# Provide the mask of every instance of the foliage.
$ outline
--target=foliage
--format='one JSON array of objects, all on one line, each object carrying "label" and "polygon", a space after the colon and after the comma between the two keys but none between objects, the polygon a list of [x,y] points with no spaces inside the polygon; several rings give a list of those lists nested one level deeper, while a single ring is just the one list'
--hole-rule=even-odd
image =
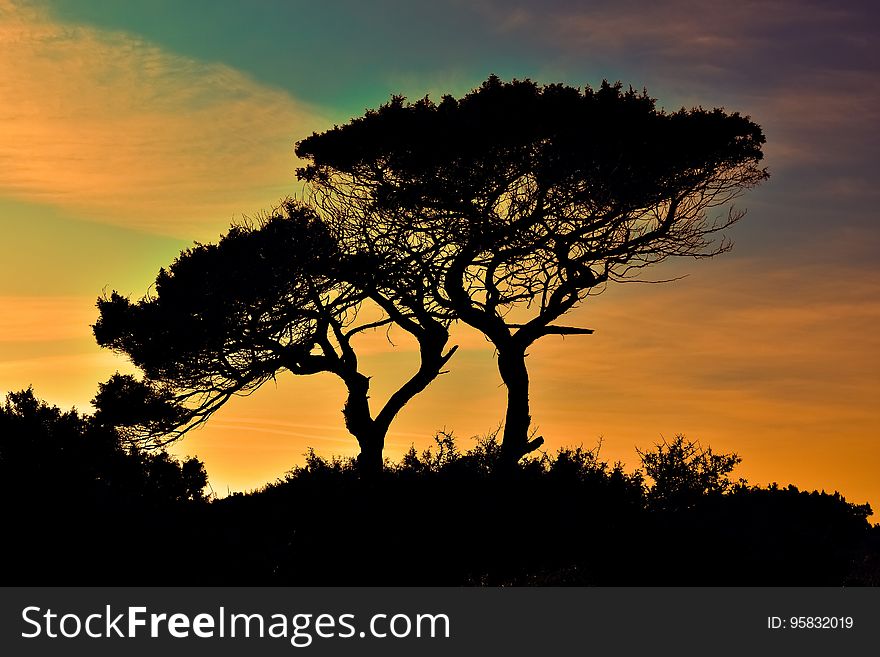
[{"label": "foliage", "polygon": [[[514,473],[500,467],[500,444],[495,430],[462,451],[451,433],[439,432],[432,447],[422,450],[410,449],[398,463],[387,462],[384,477],[368,482],[361,480],[351,459],[323,458],[310,451],[305,465],[292,470],[286,477],[258,493],[265,518],[289,508],[290,525],[274,572],[278,581],[292,584],[341,583],[375,584],[392,583],[432,584],[501,582],[526,568],[562,564],[571,554],[594,545],[605,551],[604,535],[615,545],[626,541],[643,506],[642,477],[625,473],[619,463],[612,467],[598,458],[597,450],[560,450],[560,456],[546,454],[526,459]],[[251,514],[259,507],[244,511],[245,499],[237,499],[228,505],[222,500],[216,505],[244,522],[262,523]]]},{"label": "foliage", "polygon": [[[866,521],[869,507],[849,503],[839,495],[728,482],[732,455],[718,455],[684,439],[661,444],[648,454],[690,454],[677,463],[694,471],[688,479],[703,477],[703,484],[693,487],[687,505],[661,505],[656,481],[645,482],[641,470],[628,474],[620,463],[611,465],[600,458],[600,448],[568,448],[527,458],[514,472],[499,467],[500,445],[496,431],[478,439],[469,449],[461,449],[451,433],[440,431],[430,449],[410,449],[398,463],[386,462],[385,477],[367,482],[359,479],[353,460],[309,454],[305,465],[292,470],[285,478],[252,495],[219,500],[212,506],[224,516],[226,526],[240,526],[242,541],[235,546],[264,564],[261,581],[297,585],[337,584],[408,585],[535,585],[786,585],[864,583],[876,578],[874,534]],[[251,565],[243,565],[235,582],[252,583],[254,575]],[[268,542],[252,543],[254,536],[272,534]]]},{"label": "foliage", "polygon": [[0,409],[0,509],[4,522],[4,562],[0,568],[4,581],[28,584],[120,584],[132,579],[151,584],[177,570],[164,556],[180,548],[190,530],[189,516],[208,506],[205,491],[207,476],[203,463],[193,457],[180,462],[164,452],[147,453],[130,448],[114,430],[75,410],[63,411],[38,399],[31,389],[9,393]]},{"label": "foliage", "polygon": [[[153,293],[134,303],[115,292],[97,301],[100,317],[93,328],[98,344],[127,355],[147,376],[143,386],[130,377],[116,377],[102,386],[95,403],[107,419],[124,425],[140,419],[145,435],[157,443],[165,443],[205,420],[234,394],[247,394],[274,377],[277,370],[285,368],[302,374],[327,369],[311,355],[312,348],[325,337],[331,321],[341,322],[362,298],[348,290],[338,290],[326,274],[333,257],[333,242],[323,224],[307,211],[290,203],[255,226],[235,226],[216,244],[199,244],[181,253],[169,268],[160,270]],[[144,419],[130,411],[147,411]]]},{"label": "foliage", "polygon": [[658,509],[669,510],[688,508],[705,496],[729,492],[734,485],[727,476],[743,460],[735,454],[714,454],[711,447],[703,449],[698,441],[687,440],[685,436],[678,433],[671,442],[663,441],[655,445],[654,450],[645,452],[637,450],[647,475],[653,482],[648,497],[651,504]]},{"label": "foliage", "polygon": [[114,427],[134,443],[138,437],[138,431],[132,431],[133,427],[141,428],[147,436],[161,436],[179,426],[187,423],[190,416],[188,409],[177,400],[170,385],[138,380],[135,376],[116,373],[105,382],[98,384],[98,392],[92,401],[97,410],[95,420],[104,426]]},{"label": "foliage", "polygon": [[65,498],[81,494],[91,498],[110,502],[122,498],[135,498],[154,503],[166,503],[204,500],[207,475],[201,462],[193,458],[179,462],[164,452],[146,453],[127,446],[114,431],[73,410],[65,412],[38,399],[30,389],[9,393],[0,411],[0,480],[8,490],[28,491],[28,495]]},{"label": "foliage", "polygon": [[[112,429],[74,411],[63,412],[24,392],[10,394],[0,413],[0,498],[4,520],[4,581],[9,584],[342,585],[508,585],[559,584],[597,585],[819,585],[864,584],[878,581],[878,532],[866,523],[871,507],[852,504],[839,495],[784,488],[725,484],[727,466],[716,468],[715,484],[696,486],[689,504],[671,511],[657,504],[657,482],[647,488],[640,472],[630,473],[601,459],[599,446],[566,448],[529,457],[515,471],[499,468],[500,446],[496,430],[479,439],[468,449],[460,449],[452,433],[441,432],[430,449],[410,450],[398,463],[387,461],[384,477],[364,480],[354,459],[321,456],[310,450],[304,464],[260,491],[201,502],[204,468],[195,458],[179,464],[164,453],[130,451]],[[706,472],[707,448],[677,461],[698,472]],[[684,440],[679,451],[660,445],[651,454],[689,453]]]}]

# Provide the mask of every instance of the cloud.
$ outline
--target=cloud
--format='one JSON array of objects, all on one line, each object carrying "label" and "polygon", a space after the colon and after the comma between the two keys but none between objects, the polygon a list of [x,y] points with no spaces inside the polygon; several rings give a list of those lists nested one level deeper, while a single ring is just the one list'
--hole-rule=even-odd
[{"label": "cloud", "polygon": [[[813,206],[824,199],[836,209],[843,203],[876,204],[876,186],[872,181],[880,139],[874,127],[880,122],[880,53],[876,47],[876,3],[866,0],[835,4],[806,0],[784,0],[732,2],[709,0],[697,3],[686,0],[652,3],[629,0],[598,0],[587,3],[570,0],[521,1],[514,4],[483,0],[479,6],[496,31],[555,51],[562,68],[581,73],[585,69],[638,86],[645,85],[667,109],[694,105],[723,106],[749,115],[764,128],[767,139],[765,162],[773,175],[773,186],[795,190]],[[570,81],[598,83],[596,79]]]},{"label": "cloud", "polygon": [[74,406],[89,411],[88,401],[95,394],[97,381],[105,380],[114,370],[130,372],[134,369],[126,360],[95,345],[90,326],[97,319],[93,298],[74,296],[0,296],[0,391],[20,390],[32,385],[37,395],[63,408]]},{"label": "cloud", "polygon": [[[711,76],[741,70],[743,63],[764,62],[760,70],[750,65],[750,73],[762,79],[820,60],[835,69],[841,61],[848,69],[856,59],[864,66],[877,61],[872,55],[871,29],[865,19],[873,14],[873,2],[862,0],[839,6],[805,0],[744,1],[735,3],[713,0],[696,3],[686,0],[652,3],[635,0],[598,0],[587,3],[570,0],[510,3],[485,0],[478,5],[499,31],[528,33],[529,37],[551,43],[561,51],[603,59],[608,57],[655,71],[664,69],[691,77],[698,72]],[[797,51],[784,58],[766,59],[770,52],[793,49]]]},{"label": "cloud", "polygon": [[871,127],[880,122],[880,74],[872,72],[815,70],[809,80],[793,80],[785,82],[769,93],[758,92],[750,99],[751,109],[761,121],[768,138],[766,150],[768,162],[777,172],[783,169],[795,171],[803,183],[805,175],[814,179],[809,186],[809,191],[822,193],[833,192],[838,199],[869,195],[876,191],[876,186],[860,183],[875,166],[875,155],[880,145],[877,134]]},{"label": "cloud", "polygon": [[130,372],[134,369],[109,351],[99,351],[97,346],[90,348],[86,345],[80,350],[73,350],[69,353],[49,355],[43,354],[14,359],[5,359],[0,356],[0,398],[7,391],[17,391],[33,386],[36,395],[63,409],[75,407],[87,413],[92,411],[89,401],[97,390],[97,382],[105,379],[115,371]]},{"label": "cloud", "polygon": [[281,91],[258,84],[240,72],[223,65],[201,62],[166,52],[132,35],[55,22],[48,13],[33,6],[5,0],[0,6],[0,136],[0,195],[66,207],[98,220],[187,237],[207,226],[224,229],[234,214],[254,211],[295,190],[293,142],[325,123],[314,110]]},{"label": "cloud", "polygon": [[599,298],[575,312],[571,320],[597,328],[577,349],[575,345],[549,341],[535,352],[535,380],[544,382],[547,398],[574,388],[580,378],[585,419],[594,420],[599,412],[611,426],[633,420],[643,426],[663,426],[662,417],[678,417],[688,422],[711,421],[720,433],[731,433],[736,426],[748,426],[759,434],[783,425],[787,434],[832,431],[841,436],[867,435],[874,431],[874,400],[880,391],[875,364],[880,345],[875,328],[880,319],[880,281],[857,268],[828,270],[820,264],[773,269],[769,260],[757,258],[717,264],[694,278],[647,291],[610,289],[608,299]]},{"label": "cloud", "polygon": [[81,297],[53,296],[0,296],[0,344],[7,342],[53,342],[90,337],[90,324],[96,320],[95,299]]}]

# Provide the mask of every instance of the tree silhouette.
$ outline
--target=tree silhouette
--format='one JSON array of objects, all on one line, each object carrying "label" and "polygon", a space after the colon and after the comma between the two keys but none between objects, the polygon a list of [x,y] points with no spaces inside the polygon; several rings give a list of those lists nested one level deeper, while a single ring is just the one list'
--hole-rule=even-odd
[{"label": "tree silhouette", "polygon": [[649,491],[648,500],[653,508],[664,510],[678,510],[687,508],[706,496],[727,493],[735,486],[727,477],[742,460],[736,453],[722,454],[713,453],[711,447],[703,448],[698,441],[691,441],[679,433],[671,442],[664,441],[655,445],[653,450],[645,451],[637,450],[647,476],[655,482]]},{"label": "tree silhouette", "polygon": [[378,109],[297,143],[296,154],[309,161],[297,174],[313,188],[317,204],[343,216],[373,253],[405,253],[434,303],[485,334],[497,351],[499,372],[508,393],[502,448],[504,459],[511,464],[544,442],[540,437],[530,440],[529,383],[525,359],[530,345],[546,335],[588,334],[590,329],[553,324],[560,317],[610,282],[634,278],[645,268],[673,256],[710,257],[730,249],[730,243],[715,236],[743,215],[731,208],[718,218],[707,217],[707,209],[724,205],[768,176],[758,165],[764,137],[759,126],[739,114],[699,108],[666,113],[647,95],[604,82],[596,91],[557,84],[541,87],[528,80],[504,83],[494,76],[460,100],[445,95],[437,105],[427,97],[412,104],[397,95]]},{"label": "tree silhouette", "polygon": [[119,584],[127,578],[154,583],[157,577],[167,576],[168,563],[155,555],[167,554],[180,543],[191,516],[207,508],[205,493],[208,478],[202,463],[193,457],[179,462],[163,451],[150,453],[131,448],[119,434],[93,417],[74,410],[64,411],[37,398],[31,389],[8,393],[0,408],[0,515],[2,519],[4,556],[0,570],[4,582],[30,585],[89,584]]},{"label": "tree silhouette", "polygon": [[[145,381],[118,374],[102,386],[95,400],[99,417],[115,425],[128,425],[130,436],[151,445],[164,445],[202,423],[234,395],[248,395],[283,370],[302,375],[328,371],[340,377],[349,391],[343,412],[346,426],[359,443],[361,469],[373,473],[381,469],[384,439],[392,420],[407,402],[438,376],[456,348],[446,350],[449,320],[425,313],[408,293],[400,263],[388,258],[382,261],[346,248],[310,208],[288,200],[276,211],[245,225],[235,226],[216,244],[199,244],[183,252],[167,270],[160,270],[153,293],[134,303],[115,292],[98,300],[100,317],[93,329],[99,344],[125,354],[145,373]],[[420,367],[373,416],[369,401],[370,378],[360,372],[352,340],[359,333],[394,322],[420,342]],[[373,300],[385,313],[373,321],[361,320],[363,303]],[[388,280],[402,285],[398,290]]]}]

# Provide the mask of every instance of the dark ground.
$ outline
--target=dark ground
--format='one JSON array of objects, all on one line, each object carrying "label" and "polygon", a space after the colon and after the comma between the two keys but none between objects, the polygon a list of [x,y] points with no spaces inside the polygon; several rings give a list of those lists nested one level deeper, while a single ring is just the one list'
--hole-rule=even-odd
[{"label": "dark ground", "polygon": [[199,461],[177,462],[165,455],[126,450],[115,433],[74,412],[64,413],[39,401],[28,391],[10,396],[0,415],[0,504],[4,558],[0,571],[4,585],[685,585],[859,586],[880,584],[880,526],[868,523],[869,506],[851,504],[837,494],[799,491],[796,487],[754,487],[727,477],[739,459],[705,450],[681,437],[643,457],[644,472],[630,473],[601,461],[596,450],[571,449],[529,460],[514,472],[498,472],[494,465],[499,445],[490,437],[462,455],[450,437],[442,437],[431,452],[411,453],[376,480],[362,481],[353,462],[308,456],[307,463],[261,491],[211,501],[201,495],[207,478]]}]

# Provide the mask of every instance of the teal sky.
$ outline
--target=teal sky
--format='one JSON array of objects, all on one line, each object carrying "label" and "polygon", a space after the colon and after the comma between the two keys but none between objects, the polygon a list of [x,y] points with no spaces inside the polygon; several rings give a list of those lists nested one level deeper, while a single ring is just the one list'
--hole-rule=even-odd
[{"label": "teal sky", "polygon": [[309,2],[296,1],[172,0],[48,0],[46,4],[59,19],[129,33],[183,56],[228,65],[313,107],[337,123],[386,101],[393,92],[415,98],[426,94],[465,93],[490,75],[594,85],[606,78],[645,88],[671,110],[683,105],[723,106],[753,115],[769,135],[767,153],[774,180],[750,206],[759,208],[765,197],[774,208],[772,221],[746,226],[738,236],[757,247],[797,244],[844,230],[858,232],[857,245],[879,244],[874,211],[865,212],[877,200],[875,154],[880,148],[876,126],[878,89],[880,9],[868,0],[836,4],[803,0],[689,3],[677,0],[663,3],[549,0],[504,2],[498,0],[419,2],[397,0]]},{"label": "teal sky", "polygon": [[490,17],[478,8],[479,2],[427,3],[399,1],[365,2],[305,2],[274,0],[251,2],[224,0],[118,2],[99,0],[53,0],[50,4],[60,18],[135,33],[175,52],[204,60],[222,62],[246,72],[259,81],[285,89],[305,101],[331,108],[340,121],[386,100],[390,92],[424,94],[427,89],[460,93],[479,83],[491,71],[503,76],[538,76],[554,66],[553,55],[539,44],[526,44],[519,35],[488,30]]},{"label": "teal sky", "polygon": [[[0,250],[3,256],[3,270],[17,275],[0,277],[0,295],[65,295],[90,294],[101,281],[109,289],[114,286],[130,292],[145,291],[155,277],[155,271],[172,260],[183,249],[190,245],[191,241],[158,235],[122,226],[99,224],[58,207],[0,198],[0,216],[17,218],[15,222],[4,222],[6,240]],[[22,249],[21,244],[38,245],[35,249]],[[65,272],[65,276],[58,277],[59,270]]]}]

